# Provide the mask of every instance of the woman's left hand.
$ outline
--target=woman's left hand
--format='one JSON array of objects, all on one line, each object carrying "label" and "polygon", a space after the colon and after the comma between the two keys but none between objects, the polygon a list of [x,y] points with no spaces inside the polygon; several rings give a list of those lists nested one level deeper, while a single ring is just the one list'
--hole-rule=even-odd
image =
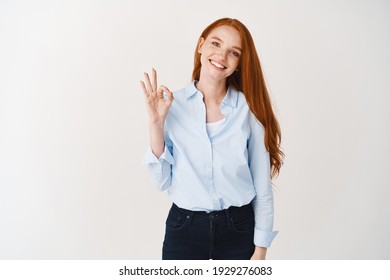
[{"label": "woman's left hand", "polygon": [[250,260],[265,260],[267,249],[268,248],[256,246],[255,249],[255,250]]}]

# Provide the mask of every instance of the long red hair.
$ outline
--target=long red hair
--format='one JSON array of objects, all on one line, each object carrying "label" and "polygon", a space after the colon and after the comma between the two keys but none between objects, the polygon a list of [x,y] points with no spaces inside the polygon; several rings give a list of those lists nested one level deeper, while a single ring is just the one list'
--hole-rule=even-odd
[{"label": "long red hair", "polygon": [[[240,33],[242,44],[242,51],[239,66],[237,71],[227,78],[227,86],[232,86],[244,93],[247,102],[250,109],[257,119],[263,126],[265,130],[265,146],[270,155],[271,174],[271,178],[279,174],[283,161],[284,154],[280,148],[281,138],[281,132],[279,124],[274,114],[260,63],[252,37],[248,29],[239,20],[228,18],[222,18],[209,25],[201,34],[198,43],[199,46],[200,38],[206,39],[210,32],[215,28],[221,26],[230,26],[234,28]],[[192,75],[192,80],[199,80],[201,68],[200,54],[197,46],[195,50],[194,63],[194,67]]]}]

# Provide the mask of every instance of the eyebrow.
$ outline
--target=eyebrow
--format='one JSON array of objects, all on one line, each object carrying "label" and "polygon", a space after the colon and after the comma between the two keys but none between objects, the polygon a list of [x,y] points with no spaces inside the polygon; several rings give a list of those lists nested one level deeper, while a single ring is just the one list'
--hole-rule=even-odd
[{"label": "eyebrow", "polygon": [[[211,39],[215,39],[221,41],[222,42],[224,41],[219,38],[215,36],[214,36],[212,37],[211,38]],[[234,48],[240,51],[241,51],[243,50],[239,47],[235,46],[231,47]]]}]

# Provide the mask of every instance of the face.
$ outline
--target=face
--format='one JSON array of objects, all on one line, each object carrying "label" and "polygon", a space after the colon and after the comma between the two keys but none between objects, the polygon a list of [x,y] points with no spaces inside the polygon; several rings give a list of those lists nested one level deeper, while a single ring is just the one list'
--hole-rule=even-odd
[{"label": "face", "polygon": [[212,30],[205,39],[202,37],[199,42],[198,51],[201,55],[201,75],[206,74],[216,79],[221,80],[225,79],[235,72],[239,65],[241,53],[241,40],[239,32],[235,28],[228,26],[221,26]]}]

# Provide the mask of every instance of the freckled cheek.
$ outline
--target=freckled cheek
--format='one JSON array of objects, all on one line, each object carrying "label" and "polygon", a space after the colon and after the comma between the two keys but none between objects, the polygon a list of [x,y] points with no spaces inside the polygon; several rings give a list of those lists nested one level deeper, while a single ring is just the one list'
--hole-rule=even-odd
[{"label": "freckled cheek", "polygon": [[201,58],[201,64],[204,65],[207,63],[208,63],[208,58],[204,55],[202,55]]},{"label": "freckled cheek", "polygon": [[239,64],[239,60],[237,59],[231,59],[229,62],[229,63],[231,66],[231,67],[236,69],[237,68]]},{"label": "freckled cheek", "polygon": [[205,62],[208,61],[208,57],[210,56],[210,53],[206,51],[204,51],[201,55],[200,60],[201,58],[201,62]]}]

